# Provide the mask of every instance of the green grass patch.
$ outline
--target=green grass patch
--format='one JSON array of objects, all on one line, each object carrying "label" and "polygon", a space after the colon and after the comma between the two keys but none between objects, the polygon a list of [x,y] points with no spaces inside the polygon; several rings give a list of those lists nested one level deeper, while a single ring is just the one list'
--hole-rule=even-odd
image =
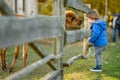
[{"label": "green grass patch", "polygon": [[[120,80],[120,49],[120,43],[110,43],[106,48],[106,49],[103,53],[103,71],[99,73],[92,72],[91,73],[89,69],[95,66],[94,54],[93,50],[94,50],[92,47],[92,52],[91,56],[87,59],[81,59],[76,61],[69,67],[65,67],[64,70],[64,80]],[[82,54],[82,48],[81,43],[73,43],[75,44],[70,44],[65,46],[64,49],[64,63],[72,57],[77,55]],[[41,67],[37,69],[24,78],[20,79],[21,80],[39,80],[41,76],[42,77],[47,73],[51,71],[52,71],[47,64],[46,64]],[[41,59],[31,48],[29,48],[28,61],[27,60],[28,64],[29,65],[34,62]],[[22,52],[22,48],[20,51],[20,53],[19,58],[18,58],[14,68],[13,73],[23,68]],[[13,48],[9,48],[6,54],[7,63],[7,67],[9,70],[9,67],[12,61],[13,53]],[[4,80],[5,77],[9,75],[8,70],[5,72],[0,71],[0,80]],[[51,53],[53,52],[53,45],[51,48],[51,45],[43,45],[43,46],[46,50],[47,51]]]},{"label": "green grass patch", "polygon": [[[94,54],[91,54],[90,58],[86,59],[82,59],[75,62],[74,64],[69,67],[64,69],[64,80],[120,80],[120,61],[119,63],[120,59],[120,43],[110,43],[106,48],[106,49],[103,53],[103,71],[98,73],[94,72],[91,72],[89,69],[95,66]],[[92,49],[92,53],[94,53],[93,51],[93,47]]]}]

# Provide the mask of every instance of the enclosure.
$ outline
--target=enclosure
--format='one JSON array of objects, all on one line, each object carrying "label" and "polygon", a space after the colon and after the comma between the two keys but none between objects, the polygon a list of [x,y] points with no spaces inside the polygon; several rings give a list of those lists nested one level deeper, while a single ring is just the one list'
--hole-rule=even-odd
[{"label": "enclosure", "polygon": [[[27,1],[25,2],[21,0],[20,2],[15,1],[14,3],[11,3],[15,5],[14,11],[9,7],[10,6],[14,6],[10,4],[9,6],[8,5],[10,1],[11,0],[9,0],[7,5],[4,1],[5,0],[0,0],[0,6],[2,14],[7,16],[1,16],[0,19],[0,25],[1,23],[0,30],[0,48],[12,47],[18,45],[24,44],[27,43],[34,52],[32,53],[36,53],[39,57],[40,55],[40,60],[37,61],[31,64],[19,71],[12,74],[5,78],[5,80],[15,80],[20,79],[31,73],[33,71],[45,64],[47,63],[51,70],[48,74],[41,78],[41,80],[49,80],[47,79],[54,80],[63,80],[63,72],[64,68],[63,63],[63,56],[64,52],[63,50],[65,45],[79,41],[89,37],[90,33],[91,32],[87,29],[83,29],[71,31],[66,31],[65,24],[65,10],[66,6],[69,6],[76,9],[84,12],[84,13],[90,10],[87,6],[82,3],[82,1],[78,0],[54,0],[52,1],[53,7],[52,12],[53,12],[52,16],[41,15],[37,15],[37,11],[35,6],[32,8],[28,9],[32,3],[28,4],[27,5]],[[53,44],[52,50],[46,50],[40,43],[39,45],[39,40],[43,40],[41,39],[51,39]],[[72,59],[66,63],[69,63],[69,67],[76,59],[77,57],[82,58],[82,55],[80,55]],[[14,15],[22,16],[22,17],[23,18],[19,18]],[[23,3],[23,5],[21,6],[17,3]],[[36,1],[33,1],[33,4],[36,4]],[[45,46],[48,47],[49,45]],[[23,17],[24,16],[26,16],[27,17]]]}]

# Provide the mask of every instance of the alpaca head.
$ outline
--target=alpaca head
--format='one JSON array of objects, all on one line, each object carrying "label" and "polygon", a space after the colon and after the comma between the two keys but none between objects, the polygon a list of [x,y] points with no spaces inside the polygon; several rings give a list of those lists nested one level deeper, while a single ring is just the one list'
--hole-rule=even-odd
[{"label": "alpaca head", "polygon": [[66,27],[76,27],[81,25],[82,24],[82,20],[79,19],[75,12],[71,11],[66,11]]}]

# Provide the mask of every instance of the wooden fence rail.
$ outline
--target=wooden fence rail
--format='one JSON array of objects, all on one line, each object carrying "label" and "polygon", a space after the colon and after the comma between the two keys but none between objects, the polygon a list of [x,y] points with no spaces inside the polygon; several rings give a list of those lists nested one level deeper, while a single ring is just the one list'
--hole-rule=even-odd
[{"label": "wooden fence rail", "polygon": [[4,0],[0,0],[0,11],[4,14],[8,15],[9,16],[14,16],[14,14],[11,8],[9,7],[8,6],[5,2]]},{"label": "wooden fence rail", "polygon": [[58,71],[53,71],[49,73],[40,79],[41,80],[57,80],[58,77],[61,73],[61,71],[57,70]]},{"label": "wooden fence rail", "polygon": [[38,61],[34,63],[29,66],[28,66],[20,71],[18,71],[18,72],[11,75],[6,78],[5,80],[17,80],[25,76],[37,68],[48,62],[52,59],[60,59],[61,58],[63,54],[61,53],[57,55],[56,56],[52,54],[50,55],[49,55],[43,59]]},{"label": "wooden fence rail", "polygon": [[61,25],[60,27],[61,22],[60,17],[54,16],[35,16],[37,17],[28,18],[20,19],[16,17],[0,17],[0,25],[1,23],[0,28],[0,48],[9,47],[15,45],[19,45],[25,43],[31,42],[37,40],[45,38],[54,38],[60,36],[61,36]]},{"label": "wooden fence rail", "polygon": [[72,8],[76,9],[80,11],[86,12],[90,11],[90,7],[89,9],[81,0],[68,0],[68,6]]},{"label": "wooden fence rail", "polygon": [[91,32],[90,31],[89,29],[83,29],[79,30],[75,30],[71,31],[66,31],[66,44],[72,43],[83,40],[85,37],[89,37]]}]

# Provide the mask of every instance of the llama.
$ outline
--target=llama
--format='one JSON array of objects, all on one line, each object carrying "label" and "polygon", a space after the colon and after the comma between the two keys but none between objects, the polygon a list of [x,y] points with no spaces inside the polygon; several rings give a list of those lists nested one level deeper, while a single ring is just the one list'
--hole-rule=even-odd
[{"label": "llama", "polygon": [[[8,48],[4,48],[0,50],[1,60],[2,71],[6,71],[7,67],[6,66],[6,61],[5,57],[7,49]],[[19,53],[20,46],[15,46],[14,52],[14,56],[12,62],[10,66],[9,73],[11,73],[14,67],[16,61],[18,57]],[[28,47],[28,44],[23,44],[23,55],[24,67],[26,67],[27,63]],[[21,17],[25,17],[25,15],[15,14],[16,16]]]},{"label": "llama", "polygon": [[66,13],[66,26],[65,24],[66,28],[66,29],[70,30],[68,29],[72,28],[70,29],[75,28],[81,25],[82,24],[82,20],[78,18],[77,14],[74,12],[70,10],[68,10],[64,13]]},{"label": "llama", "polygon": [[[9,70],[9,73],[11,73],[14,67],[16,61],[18,57],[19,53],[20,46],[16,46],[14,50],[14,56]],[[7,67],[6,66],[6,61],[5,56],[7,49],[8,48],[5,48],[0,50],[1,60],[2,67],[2,71],[6,71]],[[24,66],[25,68],[27,64],[27,60],[28,50],[28,44],[24,44],[23,47],[23,56]]]}]

